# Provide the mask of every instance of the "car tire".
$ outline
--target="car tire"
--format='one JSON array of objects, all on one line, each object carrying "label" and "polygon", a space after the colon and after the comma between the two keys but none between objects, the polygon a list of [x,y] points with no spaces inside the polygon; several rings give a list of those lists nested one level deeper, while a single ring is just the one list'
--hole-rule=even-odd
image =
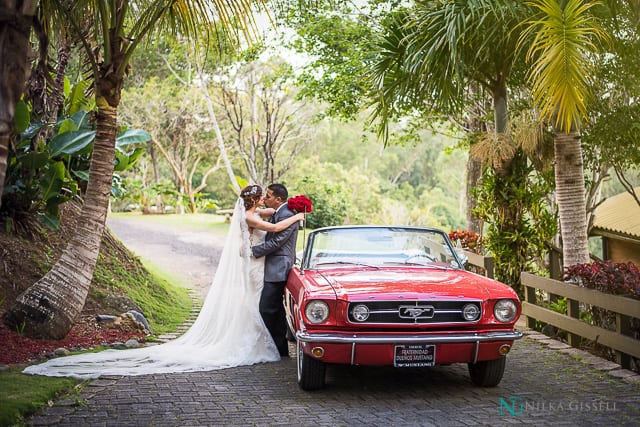
[{"label": "car tire", "polygon": [[325,384],[325,378],[326,364],[305,354],[302,350],[302,345],[299,339],[296,345],[297,363],[297,373],[298,383],[300,388],[307,391],[316,390],[323,388]]},{"label": "car tire", "polygon": [[474,384],[481,387],[494,387],[499,384],[503,376],[506,364],[506,357],[501,357],[498,359],[478,362],[474,364],[469,362],[468,368],[471,379]]}]

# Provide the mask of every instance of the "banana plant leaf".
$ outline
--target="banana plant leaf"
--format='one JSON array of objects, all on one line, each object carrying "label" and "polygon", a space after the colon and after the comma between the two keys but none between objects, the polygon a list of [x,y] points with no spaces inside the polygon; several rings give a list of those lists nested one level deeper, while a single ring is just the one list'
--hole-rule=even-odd
[{"label": "banana plant leaf", "polygon": [[51,154],[51,157],[56,157],[62,155],[71,155],[79,153],[87,149],[91,145],[95,138],[96,131],[73,131],[59,134],[50,141],[49,146]]}]

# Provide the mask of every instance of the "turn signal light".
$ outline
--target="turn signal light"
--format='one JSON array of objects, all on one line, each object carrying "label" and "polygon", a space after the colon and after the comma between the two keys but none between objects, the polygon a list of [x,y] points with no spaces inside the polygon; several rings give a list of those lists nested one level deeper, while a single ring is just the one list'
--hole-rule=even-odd
[{"label": "turn signal light", "polygon": [[324,353],[324,349],[321,347],[314,347],[311,352],[315,357],[319,358],[323,357]]},{"label": "turn signal light", "polygon": [[499,347],[499,353],[502,357],[503,356],[509,353],[511,346],[507,344],[504,344]]}]

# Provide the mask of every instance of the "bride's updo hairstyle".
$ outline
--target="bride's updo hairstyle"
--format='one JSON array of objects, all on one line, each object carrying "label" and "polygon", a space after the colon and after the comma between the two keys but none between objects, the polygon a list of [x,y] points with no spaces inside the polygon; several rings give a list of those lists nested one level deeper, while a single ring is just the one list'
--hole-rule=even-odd
[{"label": "bride's updo hairstyle", "polygon": [[240,193],[240,197],[244,200],[245,209],[250,209],[258,203],[262,196],[262,188],[258,185],[249,185],[243,188]]}]

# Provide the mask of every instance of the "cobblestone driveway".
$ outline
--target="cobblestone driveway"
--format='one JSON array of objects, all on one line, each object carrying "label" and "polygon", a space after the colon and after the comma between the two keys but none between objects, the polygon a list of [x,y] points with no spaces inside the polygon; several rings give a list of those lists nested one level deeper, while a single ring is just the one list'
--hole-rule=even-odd
[{"label": "cobblestone driveway", "polygon": [[[252,426],[458,426],[481,425],[494,426],[518,424],[541,426],[577,426],[598,425],[607,426],[640,426],[640,383],[637,376],[619,378],[612,375],[627,376],[631,372],[622,370],[608,371],[616,366],[574,350],[556,350],[540,343],[539,336],[534,335],[518,341],[509,357],[504,379],[498,387],[485,389],[472,386],[464,364],[428,369],[397,370],[393,368],[333,367],[328,369],[327,388],[316,392],[302,392],[295,383],[295,358],[267,364],[200,373],[106,378],[93,381],[81,392],[78,399],[63,399],[29,421],[32,425],[91,426]],[[585,362],[600,363],[599,369]]]}]

